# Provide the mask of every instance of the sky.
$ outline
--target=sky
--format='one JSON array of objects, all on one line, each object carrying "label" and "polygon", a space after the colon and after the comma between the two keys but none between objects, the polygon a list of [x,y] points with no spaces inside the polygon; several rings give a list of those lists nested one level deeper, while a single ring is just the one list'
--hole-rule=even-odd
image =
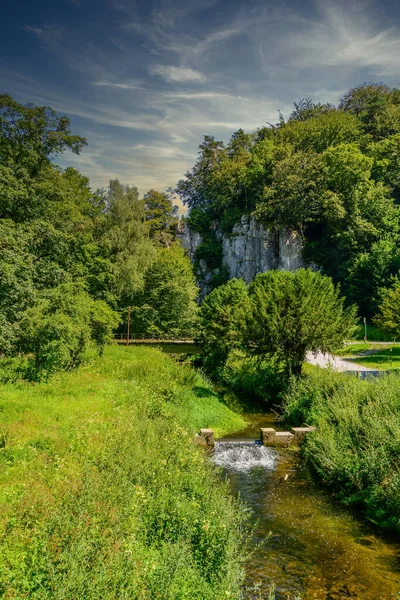
[{"label": "sky", "polygon": [[142,195],[151,188],[163,191],[177,182],[194,163],[204,135],[213,135],[224,142],[239,128],[249,131],[278,120],[278,110],[288,117],[294,101],[309,96],[316,102],[336,102],[349,89],[364,82],[375,81],[398,87],[400,78],[400,4],[395,0],[179,0],[2,0],[2,19],[0,25],[0,93],[10,93],[18,102],[49,106],[70,118],[72,131],[87,138],[88,144],[79,156],[66,153],[56,160],[62,166],[74,166],[89,178],[93,188],[107,186],[109,179],[119,178],[121,182],[136,185]]}]

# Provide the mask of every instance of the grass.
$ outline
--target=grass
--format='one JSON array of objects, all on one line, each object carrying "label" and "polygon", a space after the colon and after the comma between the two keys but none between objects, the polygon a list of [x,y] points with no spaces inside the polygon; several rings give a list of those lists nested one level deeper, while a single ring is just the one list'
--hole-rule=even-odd
[{"label": "grass", "polygon": [[362,507],[371,521],[400,531],[400,466],[398,458],[400,454],[400,380],[398,374],[389,374],[383,377],[369,379],[362,381],[353,376],[322,369],[316,369],[292,384],[286,395],[284,407],[284,417],[288,423],[296,425],[315,425],[317,429],[307,437],[303,447],[304,458],[344,503]]},{"label": "grass", "polygon": [[224,405],[207,381],[189,367],[176,364],[162,352],[149,348],[108,347],[104,356],[73,372],[56,375],[47,383],[33,384],[22,382],[0,385],[0,597],[7,599],[86,599],[173,600],[239,598],[242,577],[243,539],[246,528],[246,516],[202,451],[192,445],[192,434],[200,428],[212,426],[220,435],[244,427],[243,420]]},{"label": "grass", "polygon": [[370,368],[374,369],[391,370],[400,369],[400,346],[390,346],[379,350],[368,356],[359,357],[354,360],[358,363]]},{"label": "grass", "polygon": [[368,351],[382,349],[381,345],[370,343],[366,343],[362,343],[348,344],[334,352],[335,356],[350,357],[357,357],[361,354]]},{"label": "grass", "polygon": [[[357,363],[373,369],[382,370],[393,370],[400,369],[400,346],[391,344],[383,345],[379,345],[371,343],[363,344],[356,344],[348,345],[335,352],[336,355],[348,358]],[[367,356],[364,355],[365,352],[371,352]]]}]

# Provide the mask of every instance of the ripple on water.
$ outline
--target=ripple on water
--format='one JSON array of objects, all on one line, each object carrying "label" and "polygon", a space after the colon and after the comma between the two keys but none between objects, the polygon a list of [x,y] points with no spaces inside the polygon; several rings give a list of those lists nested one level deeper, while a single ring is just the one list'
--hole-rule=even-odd
[{"label": "ripple on water", "polygon": [[251,443],[246,444],[242,443],[217,443],[215,444],[214,457],[215,464],[224,468],[232,472],[247,472],[254,468],[261,468],[271,470],[276,469],[277,453],[273,449]]}]

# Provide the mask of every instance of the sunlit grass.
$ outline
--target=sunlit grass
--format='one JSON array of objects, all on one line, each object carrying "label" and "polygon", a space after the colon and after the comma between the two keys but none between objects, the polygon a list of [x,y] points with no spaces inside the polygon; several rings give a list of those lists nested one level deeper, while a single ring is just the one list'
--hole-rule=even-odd
[{"label": "sunlit grass", "polygon": [[176,599],[238,597],[241,577],[242,515],[225,485],[190,439],[200,427],[213,426],[219,435],[244,427],[241,417],[231,412],[198,373],[186,366],[178,365],[159,351],[147,348],[109,347],[103,356],[74,372],[59,374],[47,383],[33,384],[22,382],[0,385],[0,596],[5,598],[66,599]]},{"label": "sunlit grass", "polygon": [[379,350],[370,355],[355,358],[354,360],[358,363],[370,368],[387,370],[396,369],[400,369],[400,346],[390,346]]}]

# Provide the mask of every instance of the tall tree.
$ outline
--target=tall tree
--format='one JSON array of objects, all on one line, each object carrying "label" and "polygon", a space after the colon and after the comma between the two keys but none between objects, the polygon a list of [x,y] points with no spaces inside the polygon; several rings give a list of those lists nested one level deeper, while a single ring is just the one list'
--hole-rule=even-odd
[{"label": "tall tree", "polygon": [[124,185],[117,180],[111,180],[105,197],[106,209],[106,219],[103,225],[105,230],[100,242],[107,248],[112,263],[115,276],[115,293],[120,299],[121,308],[132,303],[134,294],[143,287],[144,275],[155,254],[155,250],[150,238],[150,226],[145,220],[145,206],[144,201],[139,199],[138,189],[134,186]]},{"label": "tall tree", "polygon": [[144,275],[143,287],[135,296],[133,301],[132,324],[132,330],[136,333],[147,335],[163,335],[168,337],[193,335],[195,330],[197,317],[197,307],[196,300],[198,291],[190,261],[182,247],[175,243],[165,248],[158,248],[152,262],[148,267]]},{"label": "tall tree", "polygon": [[353,113],[360,121],[363,125],[365,131],[375,139],[377,139],[400,132],[400,92],[397,88],[392,89],[381,83],[368,83],[353,88],[342,97],[339,104],[339,109]]},{"label": "tall tree", "polygon": [[162,193],[152,189],[144,195],[145,219],[148,223],[150,227],[150,237],[162,245],[169,245],[172,241],[174,237],[175,231],[178,221],[177,215],[178,207],[172,203],[171,195],[166,193]]},{"label": "tall tree", "polygon": [[70,121],[66,116],[58,117],[54,110],[48,107],[40,107],[32,105],[23,106],[8,95],[0,95],[0,162],[5,166],[16,165],[26,168],[29,174],[34,174],[53,157],[68,149],[77,154],[87,142],[85,138],[72,134],[70,130]]}]

